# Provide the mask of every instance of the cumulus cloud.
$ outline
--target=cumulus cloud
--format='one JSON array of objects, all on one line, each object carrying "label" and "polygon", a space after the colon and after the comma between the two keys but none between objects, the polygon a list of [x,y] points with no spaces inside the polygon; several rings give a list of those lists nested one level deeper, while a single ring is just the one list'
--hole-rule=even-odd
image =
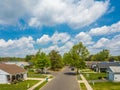
[{"label": "cumulus cloud", "polygon": [[105,38],[100,38],[102,39],[98,40],[96,44],[92,46],[95,48],[100,48],[101,49],[102,47],[102,50],[105,46],[106,48],[106,45],[111,41],[109,39]]},{"label": "cumulus cloud", "polygon": [[48,53],[53,50],[60,51],[58,52],[62,55],[66,52],[67,52],[71,49],[74,44],[73,42],[69,41],[67,42],[61,46],[55,45],[49,46],[51,47],[43,48],[42,51],[43,51],[47,53]]},{"label": "cumulus cloud", "polygon": [[61,33],[55,32],[51,38],[51,39],[53,43],[54,44],[63,43],[63,44],[69,40],[70,39],[70,35],[66,33]]},{"label": "cumulus cloud", "polygon": [[96,28],[91,29],[89,32],[89,34],[97,36],[95,35],[106,35],[114,33],[120,32],[120,21],[118,21],[118,22],[113,24],[110,26],[104,26]]},{"label": "cumulus cloud", "polygon": [[3,8],[0,8],[0,24],[14,24],[17,22],[19,22],[19,19],[23,18],[24,19],[27,21],[29,26],[39,26],[39,27],[44,25],[45,26],[52,26],[54,25],[66,23],[68,25],[73,28],[80,28],[90,24],[94,22],[99,18],[106,12],[108,8],[109,0],[104,1],[86,0],[55,0],[54,2],[51,0],[18,0],[20,1],[12,0],[3,0],[5,1],[1,1],[0,6]]},{"label": "cumulus cloud", "polygon": [[50,39],[49,35],[45,35],[47,34],[43,35],[40,39],[37,39],[37,43],[43,44],[47,44],[51,41],[51,37]]},{"label": "cumulus cloud", "polygon": [[75,38],[77,41],[78,42],[82,42],[87,45],[89,44],[93,44],[95,42],[92,41],[92,37],[88,34],[84,32],[81,32],[75,36]]},{"label": "cumulus cloud", "polygon": [[34,46],[33,47],[34,42],[32,37],[20,37],[22,38],[15,40],[11,40],[11,39],[7,41],[6,41],[2,39],[0,39],[0,55],[3,56],[15,56],[22,57],[26,55],[27,54],[31,54],[35,53]]},{"label": "cumulus cloud", "polygon": [[42,44],[48,44],[50,42],[53,44],[63,44],[69,40],[70,39],[70,35],[66,33],[61,33],[55,32],[51,37],[48,35],[44,35],[41,37],[39,38],[41,39],[37,39],[37,43]]},{"label": "cumulus cloud", "polygon": [[111,54],[114,55],[119,55],[120,47],[120,34],[115,36],[111,39],[103,38],[102,38],[96,42],[97,43],[92,46],[90,46],[88,47],[91,52],[91,53],[95,53],[100,51],[104,49],[106,49],[110,50]]}]

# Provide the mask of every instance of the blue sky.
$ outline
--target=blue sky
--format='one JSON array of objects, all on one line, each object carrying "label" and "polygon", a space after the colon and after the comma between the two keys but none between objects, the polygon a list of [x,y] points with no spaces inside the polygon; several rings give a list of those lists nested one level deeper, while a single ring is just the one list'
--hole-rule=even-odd
[{"label": "blue sky", "polygon": [[64,54],[64,53],[69,51],[73,45],[79,42],[83,42],[83,44],[87,47],[91,54],[94,54],[104,49],[109,49],[112,56],[113,55],[120,55],[120,8],[119,10],[120,4],[120,0],[55,0],[54,2],[51,0],[3,0],[5,1],[1,1],[0,6],[1,6],[0,11],[0,56],[10,56],[23,57],[28,54],[35,54],[38,50],[40,47],[44,52],[48,53],[52,50],[54,49],[60,52],[60,54]]}]

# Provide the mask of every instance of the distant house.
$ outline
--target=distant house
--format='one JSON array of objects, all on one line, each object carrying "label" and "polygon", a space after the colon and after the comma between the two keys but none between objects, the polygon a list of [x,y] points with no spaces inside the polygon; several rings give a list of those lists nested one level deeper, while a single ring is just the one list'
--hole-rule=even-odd
[{"label": "distant house", "polygon": [[99,64],[98,62],[94,68],[95,71],[100,72],[106,72],[110,65],[111,66],[120,66],[119,62],[100,62]]},{"label": "distant house", "polygon": [[14,64],[6,64],[0,63],[0,84],[4,84],[11,83],[17,80],[25,80],[27,77],[27,71],[24,69]]},{"label": "distant house", "polygon": [[86,66],[91,69],[95,68],[93,67],[96,66],[97,63],[99,63],[99,61],[86,61]]},{"label": "distant house", "polygon": [[7,61],[9,62],[4,62],[2,63],[9,64],[16,64],[16,65],[21,67],[24,68],[25,66],[29,66],[32,65],[28,62],[20,61]]},{"label": "distant house", "polygon": [[108,77],[110,81],[120,82],[120,66],[110,66],[108,70]]}]

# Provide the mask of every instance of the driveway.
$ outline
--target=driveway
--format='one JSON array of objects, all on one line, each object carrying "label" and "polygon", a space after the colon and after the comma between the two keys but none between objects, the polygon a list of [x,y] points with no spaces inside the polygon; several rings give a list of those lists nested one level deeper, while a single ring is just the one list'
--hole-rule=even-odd
[{"label": "driveway", "polygon": [[47,84],[45,84],[47,85],[40,89],[41,90],[80,90],[79,85],[77,81],[77,79],[74,71],[71,71],[71,69],[67,67],[65,69],[59,72],[52,72],[52,73],[55,77],[52,81]]}]

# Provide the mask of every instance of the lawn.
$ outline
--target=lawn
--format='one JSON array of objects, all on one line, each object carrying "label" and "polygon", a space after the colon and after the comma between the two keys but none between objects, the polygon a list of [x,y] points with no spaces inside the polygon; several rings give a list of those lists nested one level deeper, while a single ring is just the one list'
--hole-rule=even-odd
[{"label": "lawn", "polygon": [[27,89],[29,85],[29,88],[39,82],[38,80],[25,80],[27,81],[22,81],[16,84],[0,84],[0,90],[27,90]]},{"label": "lawn", "polygon": [[47,76],[43,74],[37,73],[30,71],[28,71],[28,77],[31,78],[46,78]]},{"label": "lawn", "polygon": [[84,77],[88,80],[97,80],[101,79],[105,77],[107,77],[107,73],[83,73]]},{"label": "lawn", "polygon": [[80,89],[83,90],[87,90],[87,89],[84,83],[80,83]]},{"label": "lawn", "polygon": [[44,82],[39,85],[39,86],[34,89],[34,90],[38,90],[42,87],[48,82],[46,81],[44,81]]},{"label": "lawn", "polygon": [[93,88],[95,90],[120,90],[120,82],[98,82],[100,83],[96,82],[98,83],[94,83],[94,86],[91,82],[90,84]]},{"label": "lawn", "polygon": [[89,69],[83,69],[79,70],[83,73],[86,72],[95,72],[93,70]]}]

